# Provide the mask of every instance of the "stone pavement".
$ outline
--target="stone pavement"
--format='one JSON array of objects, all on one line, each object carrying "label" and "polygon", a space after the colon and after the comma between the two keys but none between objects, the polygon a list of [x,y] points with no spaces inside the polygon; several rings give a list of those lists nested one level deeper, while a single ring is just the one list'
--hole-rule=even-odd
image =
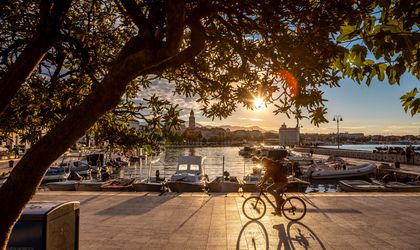
[{"label": "stone pavement", "polygon": [[80,249],[420,249],[420,193],[322,193],[298,194],[307,201],[308,213],[300,222],[291,222],[282,217],[271,215],[272,207],[269,207],[265,216],[259,221],[250,221],[243,214],[241,209],[244,198],[250,195],[230,194],[214,194],[188,193],[178,194],[170,193],[161,196],[151,193],[92,192],[37,192],[33,200],[40,201],[71,201],[76,200],[81,202],[80,233]]}]

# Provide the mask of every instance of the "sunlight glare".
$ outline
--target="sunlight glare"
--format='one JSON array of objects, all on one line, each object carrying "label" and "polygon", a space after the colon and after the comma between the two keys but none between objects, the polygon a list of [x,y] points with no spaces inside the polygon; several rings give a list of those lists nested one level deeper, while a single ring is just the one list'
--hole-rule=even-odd
[{"label": "sunlight glare", "polygon": [[254,101],[254,105],[256,109],[260,109],[264,107],[265,105],[264,99],[260,97],[255,97],[253,103]]}]

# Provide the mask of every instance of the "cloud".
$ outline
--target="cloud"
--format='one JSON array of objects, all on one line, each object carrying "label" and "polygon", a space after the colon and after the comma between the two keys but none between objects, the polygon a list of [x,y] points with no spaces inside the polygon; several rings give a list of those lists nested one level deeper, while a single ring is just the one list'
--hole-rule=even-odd
[{"label": "cloud", "polygon": [[201,104],[196,101],[196,97],[186,97],[175,93],[175,88],[173,83],[171,83],[164,79],[156,79],[151,82],[149,88],[141,90],[138,95],[138,97],[134,100],[137,102],[142,102],[144,98],[148,98],[155,94],[156,95],[161,98],[169,101],[173,104],[178,104],[178,107],[184,111],[181,113],[181,117],[188,117],[191,109],[193,109],[195,113],[196,117],[201,116],[201,112],[198,110],[201,108]]},{"label": "cloud", "polygon": [[263,119],[257,118],[252,118],[242,117],[238,119],[242,120],[246,120],[250,121],[255,122],[263,121]]}]

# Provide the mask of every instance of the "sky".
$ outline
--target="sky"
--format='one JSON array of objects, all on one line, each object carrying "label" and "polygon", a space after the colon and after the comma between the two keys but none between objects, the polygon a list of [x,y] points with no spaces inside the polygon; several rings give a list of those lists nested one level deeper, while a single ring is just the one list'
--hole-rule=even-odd
[{"label": "sky", "polygon": [[[408,91],[415,87],[420,88],[420,81],[410,74],[405,74],[401,79],[401,85],[388,85],[386,78],[384,82],[380,82],[376,79],[373,80],[371,86],[359,85],[355,82],[349,79],[340,80],[341,87],[331,88],[323,88],[324,94],[324,98],[328,100],[326,104],[328,112],[326,117],[330,122],[317,127],[311,124],[309,120],[305,119],[300,122],[302,133],[337,133],[337,123],[332,120],[335,115],[341,115],[343,120],[339,124],[340,132],[357,133],[363,133],[366,135],[420,135],[420,115],[418,114],[412,117],[410,113],[405,113],[399,98]],[[210,125],[214,126],[229,125],[248,127],[249,126],[258,126],[268,131],[278,131],[279,127],[284,123],[289,127],[296,127],[296,120],[292,119],[288,119],[285,115],[273,115],[274,106],[263,107],[256,110],[249,110],[239,107],[235,113],[226,119],[220,120],[216,118],[215,120],[203,117],[199,109],[201,104],[197,103],[194,98],[186,98],[172,94],[173,90],[173,86],[164,80],[156,80],[146,92],[142,92],[142,96],[146,96],[152,93],[157,93],[161,96],[178,104],[183,110],[181,113],[181,119],[187,121],[192,107],[195,113],[196,122],[202,125]]]}]

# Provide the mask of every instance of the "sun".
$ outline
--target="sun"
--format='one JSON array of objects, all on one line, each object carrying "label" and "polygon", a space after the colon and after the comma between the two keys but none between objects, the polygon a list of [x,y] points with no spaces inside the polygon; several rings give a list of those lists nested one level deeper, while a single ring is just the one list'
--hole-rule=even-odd
[{"label": "sun", "polygon": [[265,102],[263,98],[259,97],[255,97],[253,101],[254,105],[254,106],[256,109],[260,109],[264,107],[265,106]]}]

